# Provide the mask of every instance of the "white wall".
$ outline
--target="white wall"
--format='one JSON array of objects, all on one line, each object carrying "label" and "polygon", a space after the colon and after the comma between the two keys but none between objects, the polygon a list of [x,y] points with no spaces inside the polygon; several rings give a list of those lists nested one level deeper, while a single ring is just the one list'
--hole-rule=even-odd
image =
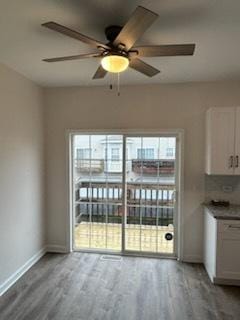
[{"label": "white wall", "polygon": [[202,210],[201,205],[205,197],[204,191],[205,185],[204,165],[205,111],[211,106],[229,106],[240,105],[240,82],[229,82],[227,83],[207,83],[137,86],[121,87],[121,97],[104,87],[80,88],[76,87],[68,88],[51,88],[45,90],[47,129],[46,137],[47,143],[47,186],[48,200],[47,204],[48,218],[48,242],[53,245],[66,246],[67,240],[66,224],[68,212],[68,204],[67,199],[68,193],[67,180],[66,129],[130,129],[134,128],[145,129],[183,128],[185,132],[185,169],[184,180],[185,184],[184,191],[184,255],[186,260],[200,260],[202,256]]},{"label": "white wall", "polygon": [[43,191],[44,185],[44,148],[43,144],[44,140],[42,90],[30,81],[8,68],[0,64],[0,293],[4,288],[4,284],[13,274],[42,249],[45,245],[45,230],[44,195]]},{"label": "white wall", "polygon": [[[205,130],[204,121],[206,109],[212,106],[240,106],[240,82],[137,86],[123,87],[120,98],[105,87],[85,88],[55,88],[43,90],[24,77],[0,64],[0,288],[20,268],[48,244],[60,248],[66,247],[68,234],[66,228],[68,213],[67,159],[66,129],[140,129],[165,129],[183,128],[185,132],[184,216],[184,255],[186,260],[200,260],[202,256],[202,213],[201,204],[206,197],[221,196],[239,204],[240,177],[205,177],[204,172],[204,148]],[[44,131],[46,140],[47,181],[45,186],[44,175],[45,167],[44,148]],[[222,192],[222,185],[233,185],[233,193],[227,194]],[[46,240],[45,188],[47,192],[47,238]],[[44,124],[46,119],[46,129]]]}]

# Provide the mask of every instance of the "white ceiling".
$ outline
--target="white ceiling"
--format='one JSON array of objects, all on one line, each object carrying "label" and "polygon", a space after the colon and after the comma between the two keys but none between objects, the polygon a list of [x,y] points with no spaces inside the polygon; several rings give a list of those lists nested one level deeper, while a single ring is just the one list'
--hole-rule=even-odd
[{"label": "white ceiling", "polygon": [[160,74],[151,79],[131,69],[121,74],[121,84],[160,83],[240,79],[240,0],[150,0],[146,1],[106,0],[0,0],[0,61],[41,85],[46,86],[63,86],[78,85],[85,86],[110,84],[110,75],[103,80],[95,80],[91,79],[99,63],[98,59],[93,59],[52,63],[41,62],[41,59],[59,56],[91,52],[92,48],[78,41],[57,33],[41,26],[43,22],[54,21],[79,31],[82,33],[105,42],[104,29],[107,25],[116,24],[123,25],[137,5],[141,5],[159,14],[158,20],[151,26],[137,44],[159,44],[196,43],[196,50],[193,57],[144,58],[146,62],[161,70]]}]

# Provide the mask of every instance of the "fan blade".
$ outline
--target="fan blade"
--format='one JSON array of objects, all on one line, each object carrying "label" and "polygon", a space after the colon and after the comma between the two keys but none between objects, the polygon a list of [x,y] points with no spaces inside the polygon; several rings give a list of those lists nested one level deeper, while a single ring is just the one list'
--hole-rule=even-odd
[{"label": "fan blade", "polygon": [[157,14],[141,6],[138,6],[131,16],[127,23],[124,26],[116,38],[113,43],[114,46],[124,45],[126,50],[128,51],[140,37],[151,25],[157,18],[158,16]]},{"label": "fan blade", "polygon": [[195,48],[195,44],[178,44],[174,45],[170,45],[142,46],[132,48],[132,50],[134,50],[138,51],[138,55],[143,57],[147,57],[168,56],[178,56],[193,55],[194,53]]},{"label": "fan blade", "polygon": [[99,57],[102,55],[98,53],[91,53],[89,54],[83,54],[70,56],[66,56],[53,58],[44,59],[41,61],[48,62],[57,62],[62,61],[75,60],[89,58]]},{"label": "fan blade", "polygon": [[92,79],[99,79],[104,78],[107,73],[107,71],[100,65],[94,75]]},{"label": "fan blade", "polygon": [[142,73],[146,75],[147,76],[152,77],[159,73],[160,71],[157,69],[148,64],[137,58],[132,60],[131,59],[129,66],[137,71]]},{"label": "fan blade", "polygon": [[110,49],[108,46],[96,40],[82,34],[78,32],[61,25],[57,23],[50,21],[52,22],[48,22],[41,25],[50,29],[58,32],[65,35],[78,40],[87,44],[93,47],[102,47],[106,49]]}]

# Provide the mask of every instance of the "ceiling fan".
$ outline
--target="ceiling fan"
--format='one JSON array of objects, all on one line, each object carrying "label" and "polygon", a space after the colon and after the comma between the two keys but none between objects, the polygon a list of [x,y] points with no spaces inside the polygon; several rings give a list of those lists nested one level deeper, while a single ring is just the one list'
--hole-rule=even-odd
[{"label": "ceiling fan", "polygon": [[95,49],[95,51],[87,54],[83,54],[46,59],[42,60],[46,62],[54,62],[90,58],[101,58],[101,63],[93,77],[93,79],[99,79],[104,78],[107,72],[119,73],[127,69],[128,66],[145,75],[150,77],[154,76],[160,72],[159,70],[139,59],[139,57],[179,56],[193,55],[195,48],[195,44],[154,45],[138,46],[134,47],[135,43],[159,16],[157,14],[141,6],[138,6],[123,27],[115,25],[108,26],[105,30],[105,34],[108,41],[106,44],[77,32],[53,21],[42,24],[43,26],[80,41],[87,44]]}]

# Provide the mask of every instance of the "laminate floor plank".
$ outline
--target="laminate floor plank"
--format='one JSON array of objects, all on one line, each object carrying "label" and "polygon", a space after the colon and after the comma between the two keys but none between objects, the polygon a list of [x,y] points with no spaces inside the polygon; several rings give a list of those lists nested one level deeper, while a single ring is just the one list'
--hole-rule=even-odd
[{"label": "laminate floor plank", "polygon": [[155,259],[132,257],[122,257],[121,261],[102,260],[100,254],[76,253],[67,255],[61,254],[47,254],[35,265],[7,292],[0,299],[0,320],[132,320],[240,320],[240,287],[224,286],[216,286],[211,283],[202,265],[181,263],[171,259]]}]

